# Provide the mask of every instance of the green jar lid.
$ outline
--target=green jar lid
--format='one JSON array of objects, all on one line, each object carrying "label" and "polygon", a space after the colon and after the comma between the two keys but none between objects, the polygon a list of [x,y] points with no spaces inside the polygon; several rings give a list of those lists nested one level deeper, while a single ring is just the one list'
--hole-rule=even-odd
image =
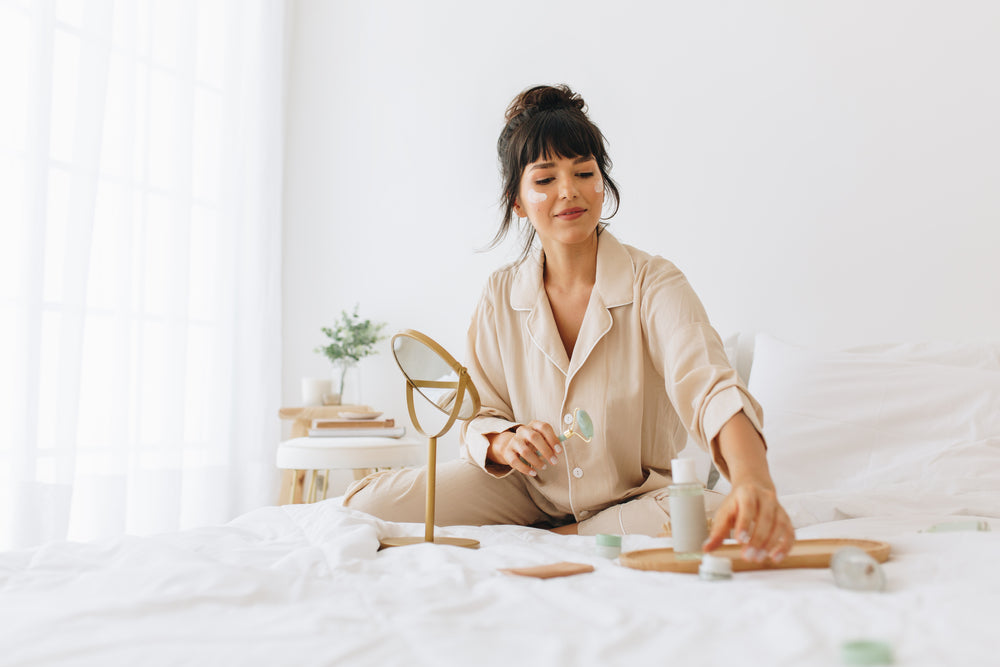
[{"label": "green jar lid", "polygon": [[884,642],[871,640],[857,640],[845,642],[841,648],[841,656],[843,664],[852,665],[863,665],[867,666],[878,665],[891,665],[893,661],[892,652],[890,646]]},{"label": "green jar lid", "polygon": [[603,534],[598,534],[596,537],[596,544],[599,546],[604,546],[621,547],[621,536],[617,535]]}]

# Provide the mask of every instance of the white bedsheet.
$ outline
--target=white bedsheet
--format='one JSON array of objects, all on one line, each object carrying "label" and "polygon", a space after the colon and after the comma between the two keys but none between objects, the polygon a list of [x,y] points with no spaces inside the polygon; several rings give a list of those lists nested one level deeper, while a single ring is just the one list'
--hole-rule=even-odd
[{"label": "white bedsheet", "polygon": [[[861,637],[888,641],[899,665],[1000,665],[1000,573],[1000,521],[992,518],[993,532],[927,534],[917,530],[952,518],[953,506],[938,513],[916,507],[895,507],[888,515],[878,516],[879,498],[843,497],[836,516],[837,499],[801,495],[788,500],[790,512],[799,514],[799,537],[865,537],[889,540],[893,551],[885,570],[889,584],[887,593],[858,593],[835,588],[829,570],[811,569],[738,573],[732,582],[705,582],[692,575],[636,571],[592,554],[593,538],[561,536],[526,527],[439,528],[439,533],[480,539],[480,550],[424,545],[377,551],[380,535],[422,535],[422,526],[387,523],[341,508],[337,499],[312,505],[260,509],[223,526],[145,538],[128,537],[99,544],[56,543],[29,551],[0,553],[0,664],[7,665],[543,665],[762,665],[838,665],[841,642]],[[548,581],[501,574],[497,568],[543,564],[567,560],[595,564],[596,572]],[[626,536],[624,550],[670,546],[667,539]]]}]

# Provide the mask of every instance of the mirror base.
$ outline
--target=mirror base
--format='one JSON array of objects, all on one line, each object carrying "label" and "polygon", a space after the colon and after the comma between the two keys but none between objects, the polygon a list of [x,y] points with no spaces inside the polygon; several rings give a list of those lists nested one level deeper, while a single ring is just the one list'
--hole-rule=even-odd
[{"label": "mirror base", "polygon": [[[393,537],[391,538],[386,538],[380,541],[380,549],[425,543],[425,538],[421,537]],[[435,537],[433,543],[474,549],[479,548],[480,543],[476,540],[464,538]]]}]

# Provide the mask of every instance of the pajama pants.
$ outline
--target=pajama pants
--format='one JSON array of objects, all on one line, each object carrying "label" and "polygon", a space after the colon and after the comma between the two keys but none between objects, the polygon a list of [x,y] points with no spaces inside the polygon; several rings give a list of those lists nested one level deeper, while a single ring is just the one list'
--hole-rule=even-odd
[{"label": "pajama pants", "polygon": [[[435,524],[439,526],[509,524],[550,528],[575,522],[574,516],[559,509],[526,480],[525,476],[516,472],[499,479],[488,474],[472,462],[460,459],[439,464],[436,468]],[[407,523],[423,523],[425,516],[427,467],[376,472],[354,483],[345,494],[342,504],[388,521]],[[668,489],[662,488],[620,502],[590,515],[579,522],[578,529],[580,535],[613,534],[642,534],[652,536],[664,536],[669,518]],[[724,495],[706,490],[706,518],[710,518],[722,502]]]}]

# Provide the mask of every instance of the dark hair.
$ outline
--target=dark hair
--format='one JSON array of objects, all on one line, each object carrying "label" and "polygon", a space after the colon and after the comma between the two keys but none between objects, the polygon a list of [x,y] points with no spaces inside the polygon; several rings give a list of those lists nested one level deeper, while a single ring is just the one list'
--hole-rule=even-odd
[{"label": "dark hair", "polygon": [[[553,156],[564,158],[593,157],[597,163],[606,189],[614,200],[614,209],[608,219],[618,212],[619,200],[618,187],[609,175],[612,163],[606,149],[606,141],[601,131],[587,116],[585,103],[581,96],[564,84],[556,86],[535,86],[520,93],[507,108],[505,116],[506,123],[497,143],[497,148],[503,182],[502,198],[503,214],[499,228],[489,247],[496,247],[510,231],[522,175],[527,166],[542,157],[547,159]],[[533,226],[527,223],[521,231],[524,242],[519,260],[526,259],[536,235]],[[603,222],[598,231],[605,227]]]}]

